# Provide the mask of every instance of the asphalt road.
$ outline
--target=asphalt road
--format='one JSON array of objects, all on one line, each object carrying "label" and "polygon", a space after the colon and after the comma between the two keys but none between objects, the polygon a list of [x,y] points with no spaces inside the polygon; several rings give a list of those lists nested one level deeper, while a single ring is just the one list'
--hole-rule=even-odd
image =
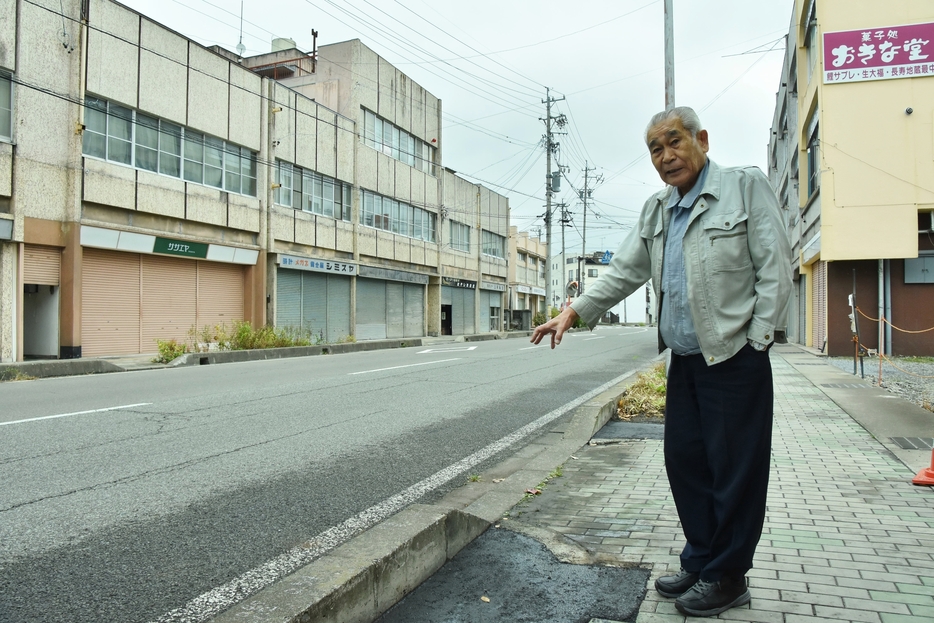
[{"label": "asphalt road", "polygon": [[467,475],[519,448],[527,436],[508,446],[501,440],[549,413],[556,413],[588,392],[646,363],[656,355],[655,329],[609,328],[569,335],[556,351],[516,339],[350,354],[0,384],[0,623],[37,621],[102,622],[204,621],[217,611],[339,543],[407,503],[438,495],[464,482]]}]

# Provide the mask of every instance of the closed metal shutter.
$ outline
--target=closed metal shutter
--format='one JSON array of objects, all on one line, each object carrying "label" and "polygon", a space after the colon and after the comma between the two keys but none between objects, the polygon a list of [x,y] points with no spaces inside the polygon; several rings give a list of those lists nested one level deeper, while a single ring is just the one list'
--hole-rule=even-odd
[{"label": "closed metal shutter", "polygon": [[471,289],[462,289],[463,295],[463,329],[462,333],[465,335],[472,334],[477,332],[476,323],[476,291]]},{"label": "closed metal shutter", "polygon": [[420,337],[424,336],[424,286],[413,284],[404,284],[404,337]]},{"label": "closed metal shutter", "polygon": [[351,335],[350,316],[350,306],[352,286],[351,278],[337,275],[328,275],[327,288],[327,338],[329,342],[337,342]]},{"label": "closed metal shutter", "polygon": [[802,344],[806,343],[807,299],[807,276],[802,274],[799,278],[798,289],[798,327],[796,335],[796,342]]},{"label": "closed metal shutter", "polygon": [[358,340],[386,339],[386,289],[384,281],[361,278],[357,278],[356,315],[356,336]]},{"label": "closed metal shutter", "polygon": [[82,356],[88,357],[104,355],[135,354],[140,352],[140,260],[138,255],[112,251],[84,248],[83,252],[82,271]]},{"label": "closed metal shutter", "polygon": [[465,314],[464,310],[465,304],[465,299],[464,294],[466,290],[459,288],[452,288],[451,294],[452,316],[452,331],[453,335],[465,335]]},{"label": "closed metal shutter", "polygon": [[393,282],[386,282],[387,320],[387,337],[396,339],[404,337],[404,284]]},{"label": "closed metal shutter", "polygon": [[327,330],[327,282],[328,276],[324,274],[306,273],[302,275],[302,325],[305,330],[310,332],[314,340],[328,341]]},{"label": "closed metal shutter", "polygon": [[200,261],[194,262],[197,266],[197,328],[225,325],[230,329],[244,319],[244,290],[245,270],[241,265]]},{"label": "closed metal shutter", "polygon": [[61,258],[61,248],[33,245],[27,244],[24,248],[24,284],[31,284],[55,286],[60,285]]},{"label": "closed metal shutter", "polygon": [[820,261],[814,265],[812,284],[812,306],[813,326],[812,331],[813,347],[822,351],[826,335],[826,323],[827,311],[826,288],[827,262]]},{"label": "closed metal shutter", "polygon": [[302,325],[302,274],[297,271],[278,268],[277,272],[276,299],[276,327],[300,329]]},{"label": "closed metal shutter", "polygon": [[193,327],[199,331],[202,327],[197,322],[197,262],[176,258],[144,255],[140,257],[140,290],[141,298],[140,319],[141,331],[140,352],[157,352],[157,341],[173,339],[183,342],[188,338],[189,332]]}]

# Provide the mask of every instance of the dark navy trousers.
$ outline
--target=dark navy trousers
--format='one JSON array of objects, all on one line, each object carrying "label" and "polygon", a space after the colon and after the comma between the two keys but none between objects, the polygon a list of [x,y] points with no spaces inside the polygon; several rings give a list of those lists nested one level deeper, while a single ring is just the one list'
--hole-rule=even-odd
[{"label": "dark navy trousers", "polygon": [[699,573],[704,581],[716,581],[725,576],[743,575],[751,568],[754,554],[763,527],[770,467],[771,437],[773,417],[773,384],[769,355],[746,345],[733,358],[708,367],[702,355],[672,356],[668,376],[664,447],[665,463],[671,489],[687,543],[681,553],[681,564],[686,571]]}]

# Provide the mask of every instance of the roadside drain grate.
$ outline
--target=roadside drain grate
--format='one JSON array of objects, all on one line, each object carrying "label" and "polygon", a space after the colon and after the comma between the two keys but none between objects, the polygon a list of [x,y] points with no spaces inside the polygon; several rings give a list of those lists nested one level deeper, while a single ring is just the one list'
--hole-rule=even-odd
[{"label": "roadside drain grate", "polygon": [[934,449],[934,438],[902,437],[892,437],[889,439],[902,449],[910,450],[915,449],[930,450]]},{"label": "roadside drain grate", "polygon": [[831,384],[822,384],[821,387],[830,388],[847,388],[868,389],[874,387],[871,385],[859,383],[833,383]]}]

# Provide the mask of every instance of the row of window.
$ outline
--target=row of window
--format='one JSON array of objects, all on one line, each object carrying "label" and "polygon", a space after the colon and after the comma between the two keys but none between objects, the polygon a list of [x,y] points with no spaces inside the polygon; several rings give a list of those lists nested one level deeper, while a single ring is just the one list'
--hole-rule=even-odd
[{"label": "row of window", "polygon": [[10,141],[12,140],[12,81],[10,76],[0,73],[0,139]]},{"label": "row of window", "polygon": [[351,186],[331,178],[282,161],[277,161],[275,182],[278,186],[275,195],[275,200],[277,204],[346,221],[352,221]]},{"label": "row of window", "polygon": [[403,162],[425,173],[435,175],[433,164],[433,150],[430,145],[391,123],[382,119],[368,110],[364,110],[364,131],[362,139],[365,145],[374,148],[395,159]]},{"label": "row of window", "polygon": [[455,250],[466,252],[470,252],[470,226],[453,220],[449,221],[450,239],[450,247]]},{"label": "row of window", "polygon": [[86,103],[83,142],[83,154],[182,179],[231,192],[252,196],[256,196],[257,154],[250,150],[161,119],[151,117],[111,102],[90,98]]},{"label": "row of window", "polygon": [[482,254],[506,259],[506,239],[505,237],[486,230],[482,230]]},{"label": "row of window", "polygon": [[362,224],[371,227],[430,242],[436,242],[436,222],[437,216],[432,212],[367,191],[363,189],[363,205]]}]

